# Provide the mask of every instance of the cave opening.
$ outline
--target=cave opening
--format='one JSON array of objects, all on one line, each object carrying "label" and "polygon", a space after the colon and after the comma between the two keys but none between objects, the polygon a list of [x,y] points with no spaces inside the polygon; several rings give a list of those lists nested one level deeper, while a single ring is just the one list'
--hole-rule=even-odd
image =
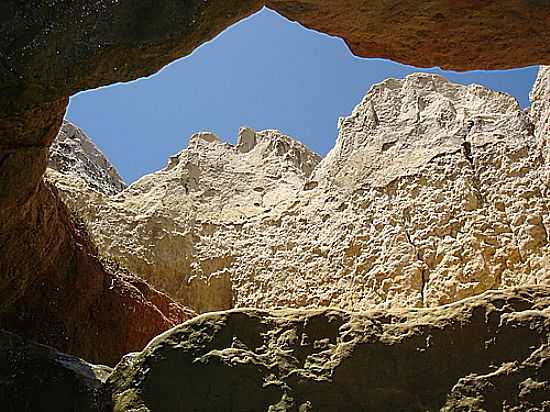
[{"label": "cave opening", "polygon": [[[238,233],[250,219],[265,218],[287,201],[281,189],[290,190],[297,201],[318,192],[331,175],[318,170],[321,159],[332,149],[340,158],[346,150],[357,151],[353,156],[369,156],[358,149],[341,149],[336,142],[338,124],[343,129],[367,92],[392,79],[403,80],[418,72],[445,77],[451,83],[475,89],[474,83],[484,86],[467,98],[471,100],[490,90],[510,94],[518,102],[517,115],[529,105],[529,93],[538,71],[537,66],[511,70],[454,72],[435,68],[421,69],[387,60],[355,57],[341,39],[306,29],[266,8],[230,27],[188,56],[174,62],[150,77],[84,92],[71,97],[66,119],[83,128],[108,157],[94,163],[67,161],[75,147],[66,143],[84,132],[67,124],[59,135],[66,142],[52,147],[50,166],[65,175],[80,174],[91,188],[114,198],[119,208],[113,209],[108,200],[91,203],[89,194],[79,194],[74,182],[48,173],[75,214],[81,217],[99,245],[103,257],[150,281],[156,287],[197,312],[227,309],[248,304],[259,305],[257,298],[246,298],[234,288],[235,278],[247,277],[239,273],[239,246],[227,244],[220,238],[221,227],[228,224],[232,229],[223,236],[235,237],[234,244],[241,242]],[[273,173],[254,160],[255,156],[268,163],[271,146],[278,154],[298,158],[290,167],[297,167],[302,175],[298,177],[281,173],[289,164],[277,164]],[[470,194],[475,210],[477,199],[484,200],[472,152],[472,143],[460,135],[459,146],[472,170],[476,193]],[[234,153],[198,148],[213,142],[219,147],[236,146],[238,152],[248,152],[265,138],[274,139],[259,155],[231,158]],[[376,185],[357,175],[358,167],[350,167],[345,163],[335,165],[343,170],[340,185]],[[431,270],[417,252],[420,269],[418,305],[426,305],[425,291]],[[476,127],[483,128],[484,119],[469,114],[465,103],[462,123],[466,134]],[[277,304],[299,306],[309,300],[305,295],[315,286],[309,281],[308,286],[292,298],[280,299]],[[398,153],[411,145],[389,138],[380,146],[381,154]],[[372,106],[366,113],[361,129],[376,128],[382,115]],[[264,236],[260,233],[255,241],[272,250],[265,256],[276,255],[278,246],[265,239],[271,236],[288,236],[288,232]],[[421,125],[437,121],[440,126],[456,114],[443,108],[437,119],[417,119]],[[407,232],[414,231],[409,214],[403,232],[412,250],[421,250]],[[251,282],[270,289],[270,269]],[[471,110],[489,113],[500,108],[482,109],[483,105],[491,106],[498,93]],[[141,220],[114,213],[125,208],[141,216]],[[419,80],[407,93],[421,93],[427,86]],[[443,92],[427,100],[444,100],[452,106],[454,101]],[[394,102],[404,113],[409,97],[404,96]],[[396,132],[389,129],[370,136],[374,141]],[[344,211],[350,203],[349,195],[337,207],[338,212]],[[357,290],[350,307],[366,299]],[[131,239],[116,240],[119,232],[131,233]],[[421,113],[429,102],[412,102]],[[358,249],[352,259],[362,260],[361,246],[349,246]],[[368,263],[352,277],[373,270]],[[400,237],[399,230],[381,236],[391,239]],[[345,248],[350,240],[342,238],[335,246]],[[305,269],[283,265],[284,269],[300,273]],[[294,251],[289,254],[311,256],[319,253]],[[276,190],[268,179],[285,182]],[[322,218],[323,224],[331,223],[326,209]],[[368,139],[362,138],[353,146],[369,144]],[[424,145],[441,145],[428,137]],[[437,213],[450,213],[448,205]],[[413,207],[410,212],[413,217],[420,212]],[[454,237],[459,229],[455,228],[448,233]],[[428,248],[434,253],[437,247],[432,245]],[[443,89],[451,86],[437,83]]]},{"label": "cave opening", "polygon": [[[548,69],[541,68],[529,112],[517,106],[513,98],[481,87],[453,85],[435,74],[413,75],[380,83],[353,111],[339,122],[339,149],[322,161],[296,142],[276,134],[240,129],[238,143],[229,148],[209,133],[195,135],[191,152],[169,158],[161,181],[149,177],[114,201],[67,176],[44,175],[49,147],[62,119],[68,94],[152,73],[175,56],[182,56],[255,8],[242,2],[166,2],[164,7],[153,8],[149,2],[103,2],[99,21],[94,10],[59,9],[46,33],[25,25],[25,35],[13,42],[11,32],[21,33],[21,24],[0,25],[16,48],[29,41],[22,54],[8,52],[0,69],[15,67],[0,90],[11,98],[2,100],[0,163],[0,219],[1,327],[95,362],[115,365],[125,353],[142,349],[153,337],[205,311],[228,308],[332,307],[326,310],[270,311],[244,309],[199,317],[155,339],[142,354],[125,357],[110,379],[106,394],[114,402],[140,404],[159,393],[139,388],[158,372],[173,383],[172,371],[196,371],[190,382],[214,395],[217,405],[276,403],[287,410],[349,410],[349,404],[377,410],[388,401],[422,410],[469,403],[476,410],[547,403],[548,279],[549,268]],[[545,13],[515,13],[518,2],[487,3],[468,16],[462,9],[466,3],[446,3],[439,12],[432,2],[413,2],[412,14],[421,18],[410,23],[406,3],[386,9],[387,1],[351,10],[369,17],[380,37],[377,41],[357,28],[359,17],[331,30],[325,28],[345,7],[328,17],[316,10],[312,0],[271,2],[313,27],[348,34],[347,42],[356,53],[381,55],[424,65],[434,62],[460,69],[549,63],[544,33],[522,48],[533,26],[546,31]],[[142,255],[133,268],[162,269],[168,276],[153,286],[166,291],[178,284],[170,276],[180,277],[166,262],[195,270],[196,289],[169,291],[179,302],[206,301],[213,305],[190,311],[125,270],[126,261],[106,262],[104,251],[122,256]],[[110,371],[97,371],[89,399],[75,401],[75,410],[97,410],[97,393]],[[239,170],[243,158],[263,172],[243,185],[226,170]],[[204,401],[173,392],[168,410],[192,407],[205,411]],[[45,359],[72,370],[81,361],[50,350]],[[28,373],[17,351],[10,350],[6,358],[24,378]],[[39,15],[51,2],[18,13],[1,13],[17,22],[21,15]],[[210,159],[223,164],[208,177],[209,186],[199,184]],[[173,29],[182,9],[191,29]],[[144,25],[134,20],[150,9],[155,13]],[[280,376],[271,374],[274,358],[282,367]],[[107,52],[88,49],[98,39]],[[7,387],[19,390],[19,380],[7,380]],[[83,206],[87,215],[80,219],[74,211]],[[236,189],[229,199],[220,187]],[[224,377],[219,385],[211,386],[212,377]],[[286,132],[302,140],[306,132]],[[22,393],[6,389],[1,397]],[[388,362],[397,368],[371,367]],[[230,295],[207,293],[230,289]],[[47,35],[51,31],[58,35],[53,43]],[[199,14],[186,13],[197,4]],[[382,14],[370,16],[381,4]],[[1,338],[21,345],[7,334]]]},{"label": "cave opening", "polygon": [[[266,8],[227,29],[188,56],[176,61],[150,77],[80,93],[70,99],[66,119],[83,128],[107,156],[82,153],[96,162],[69,162],[75,147],[67,143],[86,135],[79,129],[66,124],[59,137],[66,143],[53,145],[50,166],[68,176],[79,173],[91,188],[113,198],[118,207],[113,209],[108,198],[90,202],[91,194],[80,194],[73,181],[48,173],[72,209],[87,225],[105,258],[148,280],[157,288],[196,311],[204,312],[260,303],[253,288],[273,289],[270,278],[278,265],[300,277],[305,269],[294,266],[297,256],[318,257],[332,262],[341,258],[319,251],[298,251],[290,233],[263,234],[257,219],[271,219],[273,211],[287,207],[290,197],[299,203],[320,190],[332,190],[322,181],[334,178],[322,169],[340,169],[339,185],[375,187],[383,178],[374,183],[349,164],[360,162],[365,171],[378,161],[359,161],[353,158],[371,156],[355,146],[367,145],[381,139],[381,157],[389,153],[388,163],[403,150],[411,157],[420,156],[390,128],[359,139],[345,150],[336,140],[339,125],[343,140],[357,110],[365,112],[359,133],[378,128],[378,123],[401,122],[384,107],[378,115],[374,106],[361,109],[363,96],[396,78],[398,83],[420,72],[432,77],[433,87],[420,78],[413,80],[404,95],[392,103],[404,113],[416,105],[416,133],[437,149],[442,143],[431,138],[442,130],[421,131],[422,125],[457,123],[455,108],[423,109],[427,105],[456,103],[444,89],[463,84],[470,95],[457,101],[464,118],[458,130],[445,130],[443,141],[459,133],[458,146],[473,173],[471,178],[475,193],[467,193],[466,208],[478,209],[485,200],[472,144],[465,136],[475,128],[491,128],[491,110],[503,111],[494,101],[502,92],[513,96],[499,104],[518,106],[514,115],[528,117],[521,111],[529,107],[529,93],[539,70],[537,66],[511,70],[453,72],[437,68],[421,69],[387,60],[356,58],[341,39],[314,32]],[[408,207],[403,225],[387,222],[395,230],[377,235],[401,243],[401,234],[414,252],[405,268],[419,273],[417,285],[408,286],[419,293],[407,304],[427,306],[425,293],[431,272],[439,265],[423,255],[436,254],[438,246],[410,236],[422,205]],[[349,236],[319,249],[345,248],[352,259],[341,268],[333,267],[339,281],[351,264],[353,273],[351,282],[372,289],[379,288],[378,281],[355,280],[384,263],[367,264],[361,232],[374,224],[371,217],[353,229]],[[241,265],[254,272],[255,267],[243,263],[238,232],[259,231],[254,241],[268,248],[262,252],[271,268],[262,268],[251,282],[238,270]],[[370,300],[359,289],[339,303],[332,292],[314,302],[355,308]],[[288,298],[278,298],[277,305],[305,306],[315,286],[311,280]],[[475,274],[470,292],[453,292],[432,302],[442,303],[492,286]],[[355,208],[354,214],[363,213],[349,194],[340,197],[337,212]],[[419,95],[431,87],[443,89],[424,101],[412,102],[406,93]],[[269,166],[271,149],[294,161]],[[323,226],[331,224],[330,209],[320,211]],[[461,213],[448,205],[435,212],[449,215]],[[376,105],[391,101],[391,86]],[[142,218],[130,218],[119,211],[125,208]],[[446,233],[456,239],[461,223]],[[330,166],[333,156],[349,158]],[[258,139],[273,141],[259,150]],[[395,173],[389,167],[369,174]],[[130,238],[117,239],[116,232],[130,233]],[[281,237],[279,246],[268,240],[270,236]],[[493,97],[477,99],[491,90],[497,92]],[[283,171],[290,167],[299,170],[299,176]],[[274,259],[285,247],[289,256]],[[245,293],[233,284],[248,283]],[[436,225],[449,226],[448,219],[439,219]],[[235,147],[240,154],[235,157],[226,147]],[[202,149],[212,143],[224,149]],[[332,149],[334,153],[324,163],[320,161]],[[233,244],[222,241],[224,236],[234,238]],[[493,275],[490,281],[500,284],[499,275]],[[462,189],[446,188],[448,194]],[[324,203],[337,203],[329,196]],[[309,231],[314,223],[299,230]],[[345,151],[356,152],[350,158]],[[482,113],[478,117],[467,111]]]}]

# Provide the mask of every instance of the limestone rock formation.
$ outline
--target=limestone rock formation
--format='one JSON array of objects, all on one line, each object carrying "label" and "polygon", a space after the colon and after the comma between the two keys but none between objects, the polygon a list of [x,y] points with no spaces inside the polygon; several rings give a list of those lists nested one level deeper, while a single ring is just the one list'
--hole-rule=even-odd
[{"label": "limestone rock formation", "polygon": [[460,302],[431,309],[371,311],[356,313],[334,309],[266,311],[247,309],[205,314],[158,336],[143,351],[126,355],[112,372],[109,368],[98,366],[21,339],[10,333],[0,332],[0,399],[3,411],[26,411],[169,412],[176,410],[266,412],[341,411],[358,410],[365,411],[396,410],[419,411],[546,411],[550,406],[550,288],[538,286],[487,292]]},{"label": "limestone rock formation", "polygon": [[[42,182],[32,202],[26,203],[20,220],[12,220],[1,228],[0,237],[3,246],[0,250],[0,269],[1,279],[10,286],[0,302],[0,328],[12,331],[25,338],[54,346],[64,352],[83,357],[91,361],[114,365],[127,352],[141,349],[151,338],[175,325],[193,317],[195,313],[172,301],[169,297],[153,289],[145,282],[106,262],[99,262],[97,250],[83,226],[76,221],[59,198],[57,190],[49,184]],[[106,196],[92,189],[80,178],[86,190],[98,196]],[[38,253],[33,254],[41,240],[47,240]]]},{"label": "limestone rock formation", "polygon": [[243,128],[236,147],[220,142],[213,134],[203,133],[191,137],[189,147],[170,159],[166,169],[145,177],[111,199],[85,190],[77,183],[62,177],[53,178],[67,204],[86,222],[101,251],[181,302],[201,312],[236,307],[308,307],[329,306],[352,310],[390,307],[435,306],[455,301],[496,288],[550,282],[550,189],[547,180],[549,165],[541,156],[534,125],[512,97],[474,85],[454,85],[438,75],[419,73],[400,80],[390,79],[374,86],[349,117],[340,120],[340,133],[335,147],[322,162],[304,146],[271,130],[258,133]]},{"label": "limestone rock formation", "polygon": [[126,186],[116,170],[82,130],[69,122],[64,121],[60,130],[50,149],[50,153],[48,167],[53,169],[65,175],[76,176],[83,178],[90,187],[95,190],[109,195],[117,193],[124,189]]},{"label": "limestone rock formation", "polygon": [[[0,185],[18,177],[23,179],[21,185],[10,186],[6,196],[0,198],[0,228],[0,328],[10,330],[25,338],[55,347],[64,352],[83,357],[90,361],[114,365],[127,352],[141,349],[154,336],[194,316],[193,312],[177,304],[167,296],[153,289],[144,281],[99,261],[97,250],[83,226],[77,222],[60,199],[54,187],[42,181],[39,169],[47,164],[48,140],[35,147],[29,139],[21,142],[27,148],[23,153],[40,158],[28,164],[17,150],[10,149],[0,163],[9,172],[0,175]],[[70,178],[80,180],[85,190],[97,196],[106,196],[95,188],[110,194],[119,189],[119,182],[103,157],[98,155],[91,143],[72,126],[65,125],[54,148],[54,164]],[[14,129],[21,123],[41,121],[40,113],[33,117],[15,118]],[[53,127],[46,138],[53,140],[56,131]],[[44,133],[39,129],[32,129],[37,133]],[[16,166],[23,166],[24,172]]]},{"label": "limestone rock formation", "polygon": [[253,309],[237,310],[203,315],[154,339],[144,351],[126,359],[117,366],[107,383],[116,412],[227,411],[257,412],[262,411],[294,412],[317,411],[329,412],[360,411],[542,411],[550,408],[550,287],[531,287],[490,292],[453,304],[430,309],[377,311],[353,313],[331,309],[308,311],[264,311]]},{"label": "limestone rock formation", "polygon": [[[106,272],[89,242],[83,240],[83,229],[74,224],[55,191],[41,180],[47,165],[49,148],[61,126],[69,95],[79,91],[151,74],[167,63],[186,54],[231,24],[261,7],[260,1],[227,0],[172,2],[98,1],[51,2],[6,0],[0,5],[0,228],[0,325],[57,345],[98,356],[99,349],[116,347],[111,356],[125,345],[128,330],[140,330],[142,339],[159,328],[140,329],[145,313],[135,309],[134,300],[127,301],[128,290]],[[288,15],[316,28],[347,36],[348,42],[354,50],[366,49],[413,64],[435,64],[451,68],[498,68],[548,62],[550,54],[546,40],[550,13],[544,2],[521,0],[476,3],[431,1],[369,3],[365,8],[347,2],[281,1],[275,7]],[[508,376],[491,372],[483,377],[476,390],[495,389],[497,399],[509,393]],[[540,388],[544,389],[543,379],[523,380],[519,396],[535,399],[530,403],[541,404]],[[542,238],[539,219],[527,216],[517,239],[533,245],[529,237]],[[508,349],[513,351],[532,337],[533,329],[519,328],[508,341]],[[163,319],[155,307],[139,299],[138,307]],[[532,207],[528,192],[522,192],[524,200],[516,208]],[[253,285],[261,296],[266,280]],[[466,386],[463,399],[476,397]],[[459,328],[446,329],[450,340]],[[527,311],[521,318],[529,319],[536,313]],[[522,359],[522,353],[513,352],[511,358]],[[144,285],[144,297],[154,293]],[[307,181],[305,188],[314,188],[317,183]],[[280,257],[287,249],[277,244]],[[282,220],[274,219],[275,224],[287,224]],[[526,168],[514,168],[519,175]],[[521,301],[520,292],[511,291]],[[112,320],[111,330],[105,319]],[[532,360],[538,362],[538,353]]]},{"label": "limestone rock formation", "polygon": [[[57,186],[65,200],[87,225],[103,255],[114,259],[133,273],[140,275],[185,304],[201,311],[232,308],[234,304],[232,269],[236,259],[235,248],[242,247],[244,252],[254,253],[255,246],[245,244],[254,240],[241,232],[242,226],[250,220],[280,213],[292,207],[309,176],[320,159],[303,145],[274,130],[258,132],[243,127],[236,147],[219,141],[215,135],[204,132],[191,136],[187,149],[170,158],[167,166],[161,171],[144,177],[116,196],[111,198],[92,190],[80,179],[49,172],[48,176]],[[220,239],[225,233],[232,238]]]},{"label": "limestone rock formation", "polygon": [[112,371],[109,367],[94,365],[75,357],[60,353],[49,347],[30,342],[10,333],[0,330],[0,404],[3,412],[49,412],[53,411],[66,412],[107,412],[108,399],[103,392],[103,384]]},{"label": "limestone rock formation", "polygon": [[[412,304],[435,305],[455,301],[491,288],[528,283],[536,284],[550,282],[549,215],[550,190],[544,177],[550,167],[541,157],[531,123],[512,97],[477,86],[457,86],[436,75],[414,74],[401,81],[387,80],[375,86],[349,117],[341,120],[340,132],[336,146],[319,166],[313,178],[321,183],[320,189],[340,208],[337,219],[350,225],[339,233],[347,247],[341,252],[344,265],[341,275],[352,288],[358,283],[370,292],[358,289],[352,299],[368,299],[389,304],[407,301]],[[335,215],[327,217],[326,228],[335,219]]]}]

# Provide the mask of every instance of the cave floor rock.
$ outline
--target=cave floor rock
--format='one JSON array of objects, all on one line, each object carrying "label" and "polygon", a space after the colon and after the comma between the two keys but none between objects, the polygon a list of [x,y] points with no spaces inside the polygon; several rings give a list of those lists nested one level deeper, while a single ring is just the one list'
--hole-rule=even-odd
[{"label": "cave floor rock", "polygon": [[379,311],[356,313],[330,309],[269,311],[246,309],[204,314],[155,338],[142,352],[126,358],[116,367],[107,384],[117,412],[228,411],[250,412],[267,411],[421,411],[541,411],[550,409],[550,287],[525,287],[490,292],[452,304],[430,309]]}]

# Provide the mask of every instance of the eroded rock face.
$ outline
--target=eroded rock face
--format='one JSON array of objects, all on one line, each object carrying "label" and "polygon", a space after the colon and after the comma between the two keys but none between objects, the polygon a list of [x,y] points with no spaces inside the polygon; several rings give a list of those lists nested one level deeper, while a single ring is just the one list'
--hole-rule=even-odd
[{"label": "eroded rock face", "polygon": [[[544,178],[549,166],[542,158],[528,116],[521,111],[512,97],[477,86],[456,86],[435,75],[414,74],[402,81],[388,80],[374,87],[349,117],[342,119],[337,144],[316,170],[314,178],[321,183],[322,199],[332,198],[336,214],[328,215],[325,225],[336,231],[338,221],[347,222],[342,234],[344,269],[339,271],[353,289],[356,282],[372,292],[370,298],[376,302],[434,305],[455,301],[491,288],[528,283],[548,283],[550,270],[549,229],[550,192]],[[351,299],[370,299],[358,287]],[[311,201],[321,215],[324,210]]]},{"label": "eroded rock face", "polygon": [[148,2],[129,1],[27,2],[14,1],[2,2],[0,8],[0,228],[0,327],[7,327],[22,334],[90,359],[114,363],[125,351],[138,349],[153,336],[173,325],[165,313],[142,296],[154,296],[156,292],[143,284],[140,290],[124,282],[115,282],[110,290],[112,276],[106,273],[91,246],[81,244],[81,236],[67,212],[62,210],[56,193],[49,190],[42,180],[48,161],[49,147],[60,129],[69,96],[77,91],[153,73],[172,60],[186,54],[227,27],[260,7],[256,1],[224,1]]},{"label": "eroded rock face", "polygon": [[82,130],[69,122],[64,121],[60,130],[50,149],[48,167],[53,169],[65,175],[76,176],[81,177],[92,189],[108,195],[115,194],[123,190],[126,186],[116,170]]},{"label": "eroded rock face", "polygon": [[352,310],[389,307],[434,306],[452,302],[496,288],[550,282],[549,209],[548,164],[540,154],[539,131],[512,97],[477,86],[460,86],[433,74],[414,74],[402,80],[389,79],[373,87],[349,117],[342,119],[336,146],[322,162],[302,145],[277,133],[241,130],[236,147],[221,143],[213,134],[203,133],[191,137],[189,147],[170,160],[166,169],[145,177],[114,198],[90,194],[79,182],[60,176],[52,177],[68,205],[86,221],[103,255],[113,258],[185,304],[202,311],[239,307],[308,307],[329,306]]},{"label": "eroded rock face", "polygon": [[243,253],[254,253],[256,246],[247,242],[264,243],[260,237],[253,238],[242,232],[243,226],[269,212],[279,214],[291,207],[320,158],[300,143],[271,129],[257,133],[243,127],[237,146],[221,143],[215,135],[206,132],[196,134],[190,138],[188,148],[170,158],[165,169],[142,178],[120,194],[111,198],[90,189],[83,180],[49,171],[48,178],[55,182],[65,200],[86,223],[104,255],[113,258],[134,273],[138,274],[180,301],[200,311],[228,309],[234,306],[233,275],[237,257],[235,248],[242,248]]},{"label": "eroded rock face", "polygon": [[57,190],[42,180],[42,175],[47,166],[49,147],[55,138],[62,121],[62,115],[66,102],[61,101],[4,117],[0,121],[0,249],[0,328],[15,332],[25,338],[53,346],[64,352],[83,357],[91,361],[113,365],[127,352],[141,349],[152,337],[193,316],[192,312],[178,305],[165,295],[154,290],[141,280],[105,267],[99,260],[97,251],[82,225],[77,224],[59,197]]},{"label": "eroded rock face", "polygon": [[396,410],[419,411],[523,411],[527,410],[540,411],[550,407],[550,288],[533,287],[490,292],[451,305],[430,309],[352,313],[330,309],[311,311],[264,311],[249,309],[203,315],[154,339],[145,350],[121,362],[107,381],[113,398],[115,411],[168,412],[178,410],[209,411],[329,411],[334,412]]},{"label": "eroded rock face", "polygon": [[[74,92],[152,73],[175,58],[185,54],[229,25],[260,7],[260,2],[232,1],[182,2],[86,1],[67,2],[9,1],[0,3],[0,215],[0,311],[3,327],[8,313],[11,327],[61,346],[73,347],[98,349],[96,336],[108,331],[103,320],[117,312],[122,319],[112,320],[118,334],[112,336],[115,346],[124,340],[124,322],[136,326],[132,300],[123,305],[101,305],[104,294],[110,287],[112,277],[105,275],[92,248],[81,242],[81,234],[59,203],[57,195],[41,181],[47,164],[48,149],[60,127],[68,96]],[[366,8],[333,6],[342,19],[330,12],[320,12],[310,2],[279,2],[279,10],[312,26],[317,24],[306,19],[306,15],[327,18],[335,30],[345,32],[354,51],[360,48],[352,38],[356,32],[367,49],[382,50],[383,56],[398,58],[404,50],[409,52],[407,63],[438,62],[441,66],[459,68],[484,68],[547,62],[549,53],[546,34],[548,13],[541,2],[487,2],[482,5],[475,4],[475,14],[463,9],[464,3],[457,5],[454,17],[439,12],[438,6],[454,7],[455,2],[414,2],[412,15],[403,3],[370,5]],[[382,41],[372,46],[359,29],[376,27],[377,22],[390,29],[382,31]],[[97,294],[86,295],[96,304],[97,312],[78,300],[76,291],[88,291],[89,284]],[[74,298],[71,305],[50,307],[51,294]],[[523,384],[521,393],[537,395],[536,388],[545,387],[534,379]],[[378,6],[382,12],[372,21],[360,19],[359,14]],[[126,289],[115,282],[111,293],[116,296],[127,296]],[[419,40],[444,46],[419,50]],[[524,330],[525,334],[512,339],[511,349],[532,332]],[[433,13],[415,13],[414,9],[423,10],[425,5],[433,5]],[[63,339],[75,335],[82,324],[86,325],[79,339]],[[433,14],[434,20],[444,19],[434,27],[425,17]],[[465,31],[456,36],[449,35],[449,28]],[[468,34],[482,33],[483,37],[471,39]],[[347,18],[344,11],[352,11],[352,19]],[[37,333],[42,328],[48,328],[48,334]],[[97,276],[108,281],[95,283]],[[486,47],[486,38],[492,39],[490,47]],[[397,24],[397,19],[406,22],[405,26]],[[107,348],[112,342],[101,341]],[[538,36],[531,35],[534,27]]]},{"label": "eroded rock face", "polygon": [[[530,110],[530,114],[532,121],[535,125],[535,133],[538,139],[538,143],[540,147],[546,162],[550,164],[550,66],[541,66],[537,78],[530,94],[530,99],[532,102]],[[550,182],[550,175],[546,175],[546,183]]]}]

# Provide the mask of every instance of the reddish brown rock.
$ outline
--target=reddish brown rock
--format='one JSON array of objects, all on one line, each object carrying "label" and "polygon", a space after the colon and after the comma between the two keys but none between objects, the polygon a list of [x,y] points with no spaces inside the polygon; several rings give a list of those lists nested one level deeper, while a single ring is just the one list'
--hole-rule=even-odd
[{"label": "reddish brown rock", "polygon": [[[36,202],[22,220],[11,231],[13,235],[7,242],[11,256],[5,256],[6,249],[2,248],[1,264],[4,273],[19,275],[20,284],[10,290],[18,292],[9,305],[3,305],[0,317],[0,327],[16,332],[22,336],[53,346],[65,352],[77,355],[93,361],[114,365],[124,353],[142,349],[151,338],[179,323],[191,318],[194,314],[173,302],[165,295],[156,291],[144,282],[130,275],[118,273],[98,260],[96,251],[82,227],[72,221],[69,213],[53,188],[41,183],[35,198]],[[10,263],[17,266],[5,266]]]}]

